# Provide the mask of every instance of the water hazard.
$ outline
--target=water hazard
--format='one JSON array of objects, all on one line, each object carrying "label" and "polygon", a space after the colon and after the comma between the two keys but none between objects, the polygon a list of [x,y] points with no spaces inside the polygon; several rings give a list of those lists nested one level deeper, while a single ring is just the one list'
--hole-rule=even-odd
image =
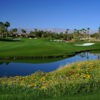
[{"label": "water hazard", "polygon": [[81,53],[76,55],[72,57],[67,58],[59,61],[48,63],[19,63],[11,62],[7,63],[3,62],[0,63],[0,77],[9,76],[7,77],[14,76],[23,76],[28,75],[35,72],[39,71],[46,72],[50,72],[59,68],[60,67],[65,65],[71,63],[78,61],[83,61],[95,59],[100,59],[100,53],[96,54],[85,52],[86,53]]}]

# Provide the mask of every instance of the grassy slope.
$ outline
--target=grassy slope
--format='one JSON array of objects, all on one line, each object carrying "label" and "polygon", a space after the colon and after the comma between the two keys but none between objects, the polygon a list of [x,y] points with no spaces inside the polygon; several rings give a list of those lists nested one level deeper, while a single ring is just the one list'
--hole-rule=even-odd
[{"label": "grassy slope", "polygon": [[[65,55],[70,54],[74,52],[83,50],[96,49],[100,49],[100,42],[97,42],[94,46],[80,47],[75,46],[73,45],[79,43],[77,42],[73,43],[65,43],[51,42],[47,39],[27,39],[23,38],[22,41],[15,42],[11,41],[7,42],[9,41],[0,41],[0,57],[18,56],[50,56]],[[84,43],[82,42],[78,42],[80,43]]]},{"label": "grassy slope", "polygon": [[6,91],[9,93],[3,94],[4,93],[0,94],[0,100],[99,100],[100,98],[100,92],[88,94],[89,95],[85,94],[86,95],[82,94],[79,94],[74,96],[70,96],[56,97],[45,97],[33,98],[35,97],[31,95],[35,92],[31,92],[31,94],[29,90],[29,93],[25,93],[24,91],[20,92],[22,91],[18,91],[16,94],[16,92],[12,93],[11,91]]},{"label": "grassy slope", "polygon": [[[78,62],[70,65],[68,65],[55,71],[48,73],[35,73],[31,75],[22,77],[20,76],[12,77],[8,78],[4,77],[5,78],[0,78],[0,100],[19,100],[23,99],[28,100],[39,100],[37,99],[35,98],[39,98],[41,100],[40,98],[47,98],[46,100],[50,100],[49,98],[53,97],[52,96],[56,98],[53,100],[65,100],[67,97],[67,100],[99,100],[100,98],[100,94],[99,96],[100,90],[99,92],[100,86],[100,62],[99,60],[95,60],[93,61]],[[58,96],[59,98],[59,99],[57,98]],[[44,100],[46,99],[41,99]]]}]

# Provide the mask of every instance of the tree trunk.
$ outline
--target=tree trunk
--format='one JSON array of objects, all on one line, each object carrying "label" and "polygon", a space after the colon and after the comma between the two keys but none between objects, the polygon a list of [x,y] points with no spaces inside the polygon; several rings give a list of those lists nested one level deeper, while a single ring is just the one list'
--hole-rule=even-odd
[{"label": "tree trunk", "polygon": [[3,32],[2,34],[2,39],[3,37]]},{"label": "tree trunk", "polygon": [[100,38],[100,29],[99,31],[99,40]]}]

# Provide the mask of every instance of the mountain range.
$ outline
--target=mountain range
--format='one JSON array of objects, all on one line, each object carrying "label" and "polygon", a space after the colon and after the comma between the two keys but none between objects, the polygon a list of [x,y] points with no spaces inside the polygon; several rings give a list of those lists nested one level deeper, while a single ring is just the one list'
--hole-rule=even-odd
[{"label": "mountain range", "polygon": [[[39,28],[36,30],[48,31],[55,32],[53,33],[58,33],[63,32],[63,33],[67,30],[63,28]],[[25,29],[28,34],[30,31],[34,31],[36,29],[34,28],[27,28]],[[95,30],[90,30],[90,34],[97,33],[99,31]],[[69,33],[73,33],[74,30],[73,29],[69,29]],[[18,33],[21,33],[21,29],[23,28],[16,28],[18,29]]]}]

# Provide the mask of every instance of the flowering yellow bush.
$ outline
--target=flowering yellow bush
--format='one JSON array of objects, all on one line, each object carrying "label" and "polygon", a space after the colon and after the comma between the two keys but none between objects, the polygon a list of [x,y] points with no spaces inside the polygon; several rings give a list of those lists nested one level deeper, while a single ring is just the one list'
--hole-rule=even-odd
[{"label": "flowering yellow bush", "polygon": [[100,80],[100,62],[99,60],[98,60],[91,61],[79,62],[62,67],[55,71],[47,73],[42,72],[40,73],[36,73],[26,76],[19,76],[11,77],[7,78],[9,77],[4,77],[0,78],[0,83],[1,85],[14,86],[23,86],[27,88],[30,87],[34,88],[47,89],[51,87],[60,86],[66,87],[70,84],[75,84],[75,82],[81,82],[79,83],[89,82],[92,78],[92,80],[96,80],[96,82],[100,81],[99,78]]}]

